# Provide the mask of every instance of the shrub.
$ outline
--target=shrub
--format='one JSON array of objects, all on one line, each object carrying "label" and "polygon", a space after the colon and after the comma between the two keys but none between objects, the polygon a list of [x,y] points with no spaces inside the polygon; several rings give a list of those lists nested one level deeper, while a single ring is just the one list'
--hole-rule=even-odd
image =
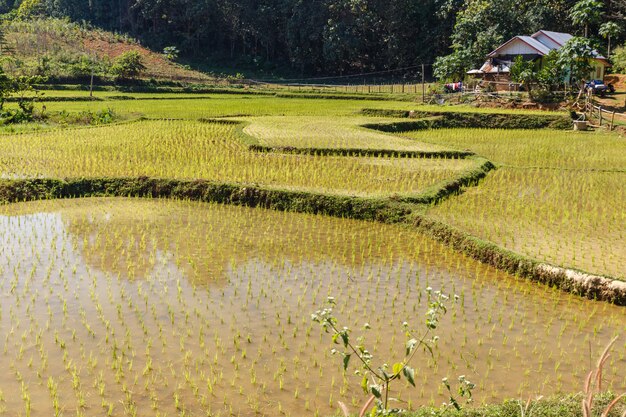
[{"label": "shrub", "polygon": [[143,58],[139,52],[135,51],[129,51],[120,55],[115,61],[111,69],[112,74],[121,78],[132,78],[137,76],[146,69],[146,68],[143,62]]},{"label": "shrub", "polygon": [[614,51],[612,55],[612,59],[613,65],[612,71],[615,73],[624,73],[626,70],[626,47],[622,46],[618,46]]}]

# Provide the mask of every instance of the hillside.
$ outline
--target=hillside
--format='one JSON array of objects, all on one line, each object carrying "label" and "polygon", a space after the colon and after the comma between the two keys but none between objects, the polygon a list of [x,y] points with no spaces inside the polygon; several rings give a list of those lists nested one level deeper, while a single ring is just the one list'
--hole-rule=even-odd
[{"label": "hillside", "polygon": [[153,51],[143,46],[136,40],[130,37],[59,19],[39,19],[30,21],[8,21],[3,25],[6,42],[3,53],[3,68],[11,74],[43,75],[56,79],[78,79],[90,76],[93,69],[96,76],[103,78],[113,78],[110,69],[115,60],[122,54],[129,51],[137,51],[141,56],[146,69],[141,73],[140,78],[161,80],[165,79],[186,82],[213,82],[215,78],[171,61],[162,54]]}]

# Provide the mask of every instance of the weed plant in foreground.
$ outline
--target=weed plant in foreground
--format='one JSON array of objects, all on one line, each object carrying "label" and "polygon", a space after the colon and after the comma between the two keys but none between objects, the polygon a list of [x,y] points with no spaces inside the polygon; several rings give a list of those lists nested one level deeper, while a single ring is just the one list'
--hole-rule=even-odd
[{"label": "weed plant in foreground", "polygon": [[[461,297],[439,323],[435,357],[414,361],[416,389],[404,380],[393,387],[400,408],[411,409],[448,400],[435,381],[461,374],[477,384],[473,394],[477,403],[579,390],[593,358],[601,353],[605,341],[626,330],[623,309],[540,287],[502,273],[460,255],[405,227],[255,209],[165,200],[105,199],[76,199],[13,204],[0,207],[0,392],[0,415],[169,416],[287,416],[339,414],[338,400],[353,409],[364,400],[359,377],[342,370],[327,350],[327,340],[308,316],[332,294],[338,300],[332,314],[354,330],[369,322],[368,345],[375,358],[389,358],[390,364],[403,360],[396,345],[405,343],[402,321],[420,323],[427,308],[426,287],[442,288]],[[604,366],[605,389],[624,387],[625,347],[622,339]]]}]

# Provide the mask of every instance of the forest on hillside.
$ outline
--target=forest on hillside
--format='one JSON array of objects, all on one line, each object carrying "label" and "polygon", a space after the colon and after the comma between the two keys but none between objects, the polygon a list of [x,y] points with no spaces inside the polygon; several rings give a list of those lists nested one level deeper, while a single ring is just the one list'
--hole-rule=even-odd
[{"label": "forest on hillside", "polygon": [[[161,51],[166,46],[176,46],[184,57],[198,62],[209,59],[240,65],[256,66],[261,69],[282,67],[303,75],[320,74],[335,75],[394,69],[434,63],[437,58],[447,56],[448,61],[463,66],[478,65],[489,51],[514,35],[530,34],[540,29],[569,32],[583,36],[584,26],[572,20],[571,11],[579,0],[298,0],[0,0],[0,12],[8,19],[26,19],[40,16],[63,17],[136,37],[148,46]],[[599,50],[606,48],[606,42],[598,33],[600,26],[608,21],[616,22],[618,29],[613,44],[623,43],[626,33],[626,0],[583,0],[591,11],[588,24],[589,36],[596,39]]]}]

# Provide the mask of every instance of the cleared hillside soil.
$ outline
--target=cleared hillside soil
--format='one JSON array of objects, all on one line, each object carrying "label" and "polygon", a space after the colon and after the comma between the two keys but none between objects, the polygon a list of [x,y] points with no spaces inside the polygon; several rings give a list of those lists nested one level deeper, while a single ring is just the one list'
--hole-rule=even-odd
[{"label": "cleared hillside soil", "polygon": [[4,66],[7,72],[44,75],[56,77],[89,76],[90,68],[81,67],[81,62],[95,60],[96,75],[107,71],[117,57],[128,51],[138,51],[143,58],[146,69],[140,76],[145,78],[166,79],[190,82],[216,81],[206,74],[188,69],[170,61],[163,55],[145,48],[137,41],[127,36],[110,33],[103,30],[84,27],[74,23],[53,19],[42,19],[33,21],[13,21],[4,26],[9,56]]}]

